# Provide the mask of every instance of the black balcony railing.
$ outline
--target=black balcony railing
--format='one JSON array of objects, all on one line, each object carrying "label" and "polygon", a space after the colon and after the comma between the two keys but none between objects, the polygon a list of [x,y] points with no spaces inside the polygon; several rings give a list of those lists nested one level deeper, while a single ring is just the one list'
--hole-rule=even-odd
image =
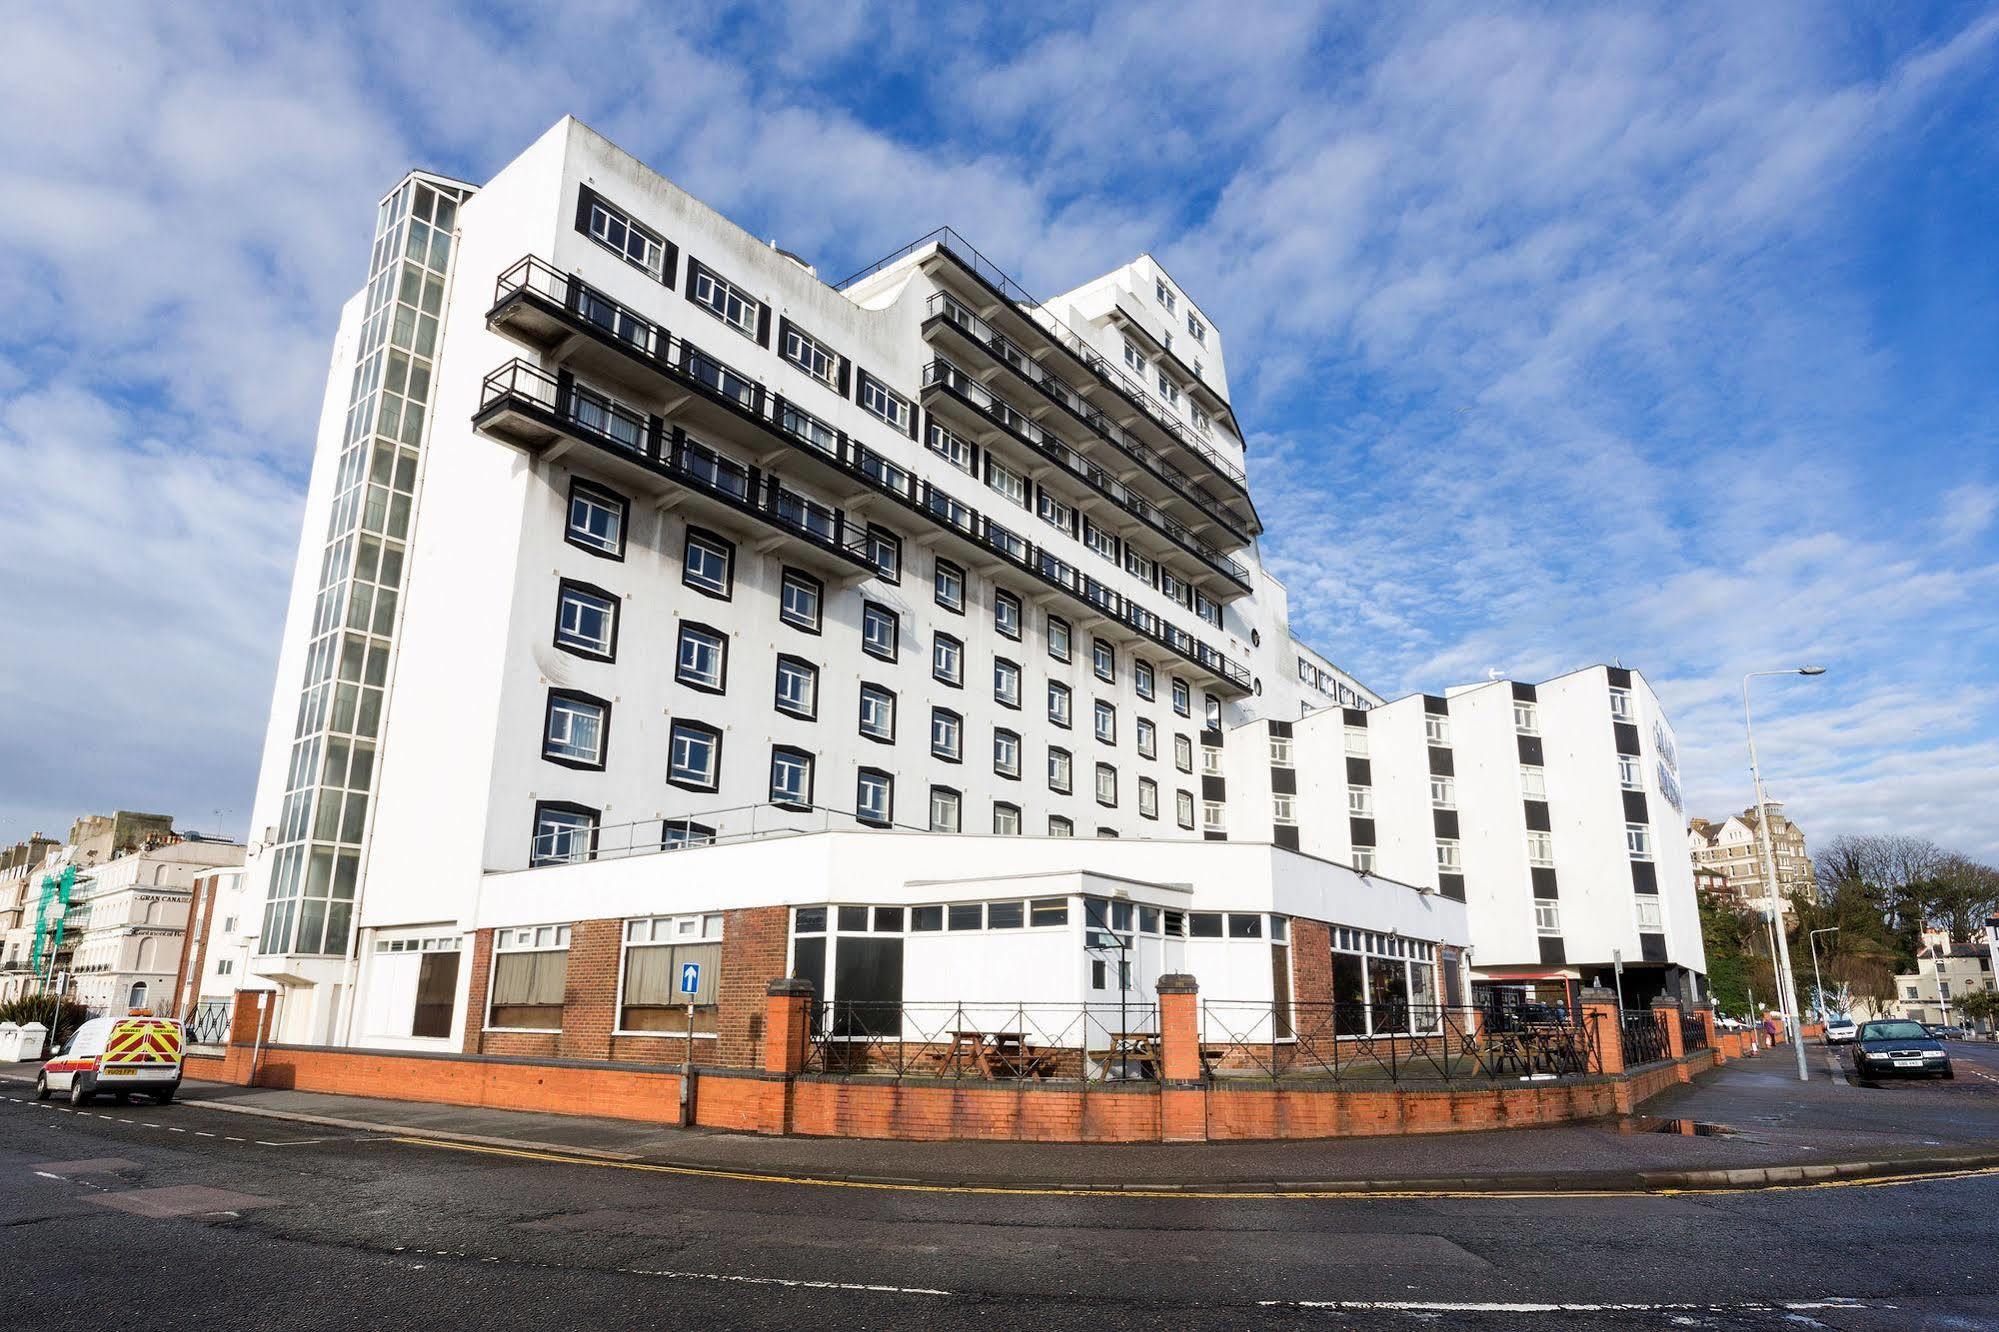
[{"label": "black balcony railing", "polygon": [[1157,403],[1144,385],[1092,348],[1087,341],[1055,316],[952,228],[944,226],[918,238],[842,281],[837,287],[843,290],[927,247],[934,246],[1015,307],[1017,313],[1093,374],[1101,384],[1122,396],[1153,425],[1206,464],[1247,498],[1247,481],[1242,469],[1198,438]]},{"label": "black balcony railing", "polygon": [[483,382],[479,418],[483,420],[502,410],[523,411],[551,427],[626,458],[812,544],[841,555],[859,565],[870,567],[865,528],[850,525],[841,511],[792,490],[777,476],[735,459],[675,429],[669,436],[658,419],[644,418],[587,387],[515,359],[490,373]]},{"label": "black balcony railing", "polygon": [[[661,378],[700,394],[704,399],[825,465],[859,480],[918,515],[998,555],[1028,575],[1081,601],[1085,608],[1112,618],[1236,689],[1249,692],[1255,681],[1246,667],[982,514],[979,510],[912,473],[704,351],[544,261],[528,255],[500,276],[488,322],[505,323],[518,305],[529,302],[567,331],[587,332]],[[482,419],[506,400],[527,405],[551,421],[613,451],[644,459],[699,486],[704,477],[683,470],[678,444],[670,444],[660,424],[648,421],[649,436],[635,446],[630,423],[637,415],[584,385],[564,389],[559,377],[517,360],[488,375],[479,414]],[[767,487],[751,502],[759,515],[789,527]],[[842,527],[836,531],[843,553],[865,546],[865,535]],[[811,526],[792,529],[809,536]]]}]

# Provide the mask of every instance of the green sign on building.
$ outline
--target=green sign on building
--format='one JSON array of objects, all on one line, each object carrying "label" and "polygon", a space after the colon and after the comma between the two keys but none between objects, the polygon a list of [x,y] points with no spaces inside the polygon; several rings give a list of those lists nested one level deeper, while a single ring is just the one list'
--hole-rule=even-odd
[{"label": "green sign on building", "polygon": [[66,866],[60,875],[44,875],[36,917],[36,925],[30,967],[35,972],[41,972],[45,946],[50,957],[59,949],[65,919],[75,880],[75,866]]}]

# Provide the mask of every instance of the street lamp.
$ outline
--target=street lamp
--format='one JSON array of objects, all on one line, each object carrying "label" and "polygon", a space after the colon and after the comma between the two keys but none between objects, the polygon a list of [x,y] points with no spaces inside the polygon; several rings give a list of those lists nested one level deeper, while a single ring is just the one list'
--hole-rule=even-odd
[{"label": "street lamp", "polygon": [[1809,932],[1808,943],[1811,949],[1814,969],[1815,991],[1815,1001],[1819,1009],[1822,1020],[1827,1020],[1828,1016],[1826,1012],[1823,986],[1816,947],[1816,936],[1821,933],[1839,932],[1840,927],[1823,927]]},{"label": "street lamp", "polygon": [[1758,813],[1758,828],[1765,870],[1766,908],[1778,947],[1778,975],[1780,1011],[1785,1023],[1788,1037],[1794,1046],[1798,1077],[1801,1082],[1810,1081],[1803,1047],[1786,931],[1779,915],[1781,908],[1777,901],[1778,882],[1768,808],[1754,744],[1750,704],[1749,681],[1757,676],[1784,675],[1818,676],[1826,672],[1823,666],[1808,665],[1784,670],[1755,671],[1744,674],[1742,687],[1749,755]]}]

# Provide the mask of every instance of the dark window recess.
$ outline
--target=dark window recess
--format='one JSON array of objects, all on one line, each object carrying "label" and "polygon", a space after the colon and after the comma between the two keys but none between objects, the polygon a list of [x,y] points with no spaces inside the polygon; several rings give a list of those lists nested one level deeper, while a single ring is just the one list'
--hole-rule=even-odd
[{"label": "dark window recess", "polygon": [[1344,724],[1360,727],[1365,727],[1368,723],[1368,713],[1366,709],[1342,708]]},{"label": "dark window recess", "polygon": [[843,1035],[900,1035],[900,1007],[902,1003],[904,940],[899,938],[844,936],[838,937],[834,966],[835,1033]]},{"label": "dark window recess", "polygon": [[1557,937],[1540,937],[1539,942],[1540,961],[1542,965],[1558,966],[1566,965],[1565,947],[1563,940]]},{"label": "dark window recess", "polygon": [[1439,894],[1449,899],[1461,902],[1466,901],[1465,877],[1461,874],[1449,873],[1439,873]]},{"label": "dark window recess", "polygon": [[1530,868],[1530,872],[1534,897],[1553,898],[1559,897],[1556,872],[1553,867],[1534,866]]},{"label": "dark window recess", "polygon": [[1527,735],[1516,735],[1519,763],[1532,766],[1544,766],[1542,741],[1540,737]]},{"label": "dark window recess", "polygon": [[1446,809],[1433,809],[1433,824],[1435,837],[1454,840],[1460,838],[1458,811]]},{"label": "dark window recess", "polygon": [[1432,775],[1454,775],[1454,758],[1452,750],[1442,747],[1432,746],[1428,748],[1429,770]]},{"label": "dark window recess", "polygon": [[1223,938],[1223,918],[1220,913],[1196,912],[1188,915],[1188,933],[1190,937]]},{"label": "dark window recess", "polygon": [[954,930],[977,930],[983,927],[983,904],[954,904],[949,907],[949,929]]},{"label": "dark window recess", "polygon": [[1537,695],[1536,686],[1530,683],[1514,682],[1511,687],[1513,699],[1517,701],[1537,701]]},{"label": "dark window recess", "polygon": [[813,989],[813,1025],[815,1030],[820,1029],[821,1002],[825,996],[826,939],[822,937],[800,938],[795,939],[792,976],[811,982]]},{"label": "dark window recess", "polygon": [[1301,850],[1300,829],[1297,825],[1273,825],[1273,841],[1275,845],[1288,850],[1297,851]]},{"label": "dark window recess", "polygon": [[1442,696],[1424,694],[1424,710],[1426,714],[1443,715],[1449,715],[1448,700]]},{"label": "dark window recess", "polygon": [[450,1035],[460,954],[456,952],[426,952],[421,955],[411,1032],[412,1036],[442,1038]]},{"label": "dark window recess", "polygon": [[1219,748],[1223,747],[1225,742],[1224,733],[1218,728],[1204,728],[1199,733],[1199,744]]},{"label": "dark window recess", "polygon": [[868,928],[868,909],[862,906],[840,906],[837,911],[838,928],[843,932],[866,932]]},{"label": "dark window recess", "polygon": [[1371,786],[1371,760],[1367,758],[1360,758],[1349,756],[1345,759],[1348,784],[1362,786]]},{"label": "dark window recess", "polygon": [[[1209,830],[1204,832],[1203,839],[1209,841],[1227,841],[1226,832]],[[1115,830],[1107,829],[1099,829],[1099,836],[1114,838],[1118,835]]]},{"label": "dark window recess", "polygon": [[1621,755],[1635,756],[1641,753],[1638,729],[1635,724],[1623,722],[1614,722],[1613,729],[1617,752]]},{"label": "dark window recess", "polygon": [[988,904],[987,926],[989,929],[1020,928],[1024,926],[1024,911],[1022,903],[1018,901],[1001,901]]},{"label": "dark window recess", "polygon": [[940,931],[943,927],[943,907],[937,905],[912,907],[910,915],[910,927],[912,931],[925,932]]},{"label": "dark window recess", "polygon": [[1268,724],[1270,734],[1279,737],[1294,737],[1294,724],[1288,721],[1270,720]]},{"label": "dark window recess", "polygon": [[1667,961],[1666,943],[1664,934],[1640,933],[1641,960],[1650,963],[1663,963]]},{"label": "dark window recess", "polygon": [[1657,894],[1658,888],[1655,863],[1647,861],[1631,861],[1631,867],[1634,890],[1648,894]]},{"label": "dark window recess", "polygon": [[1625,790],[1621,792],[1626,823],[1649,823],[1646,793],[1642,791]]},{"label": "dark window recess", "polygon": [[1551,831],[1551,819],[1549,806],[1545,801],[1525,800],[1523,804],[1526,827],[1530,830],[1539,831]]},{"label": "dark window recess", "polygon": [[1370,818],[1350,818],[1350,840],[1355,847],[1372,847],[1376,845],[1376,834],[1375,821]]},{"label": "dark window recess", "polygon": [[1226,779],[1222,777],[1203,774],[1202,779],[1202,800],[1226,801]]},{"label": "dark window recess", "polygon": [[1631,688],[1632,673],[1628,668],[1610,667],[1607,671],[1607,679],[1610,686],[1621,688]]}]

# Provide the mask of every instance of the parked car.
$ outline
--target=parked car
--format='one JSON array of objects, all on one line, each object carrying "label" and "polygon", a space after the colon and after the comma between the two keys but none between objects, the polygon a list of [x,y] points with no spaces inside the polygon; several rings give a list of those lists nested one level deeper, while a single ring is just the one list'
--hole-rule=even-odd
[{"label": "parked car", "polygon": [[1940,1024],[1923,1023],[1922,1025],[1931,1037],[1937,1040],[1954,1039],[1958,1038],[1959,1032],[1955,1028]]},{"label": "parked car", "polygon": [[1827,1019],[1824,1028],[1825,1040],[1828,1045],[1852,1044],[1857,1038],[1858,1028],[1856,1023],[1849,1017],[1840,1016]]},{"label": "parked car", "polygon": [[1931,1077],[1954,1078],[1954,1071],[1948,1054],[1941,1041],[1930,1035],[1924,1024],[1908,1020],[1877,1020],[1861,1025],[1853,1057],[1856,1079],[1866,1086],[1883,1077]]},{"label": "parked car", "polygon": [[1743,1030],[1745,1025],[1740,1019],[1726,1015],[1718,1015],[1715,1019],[1715,1024],[1718,1029],[1728,1031],[1736,1031]]},{"label": "parked car", "polygon": [[72,1105],[83,1105],[100,1092],[111,1093],[123,1104],[135,1092],[147,1094],[157,1104],[169,1103],[178,1091],[182,1074],[184,1035],[178,1020],[141,1015],[93,1018],[85,1022],[66,1045],[55,1048],[36,1078],[37,1100],[65,1091]]}]

